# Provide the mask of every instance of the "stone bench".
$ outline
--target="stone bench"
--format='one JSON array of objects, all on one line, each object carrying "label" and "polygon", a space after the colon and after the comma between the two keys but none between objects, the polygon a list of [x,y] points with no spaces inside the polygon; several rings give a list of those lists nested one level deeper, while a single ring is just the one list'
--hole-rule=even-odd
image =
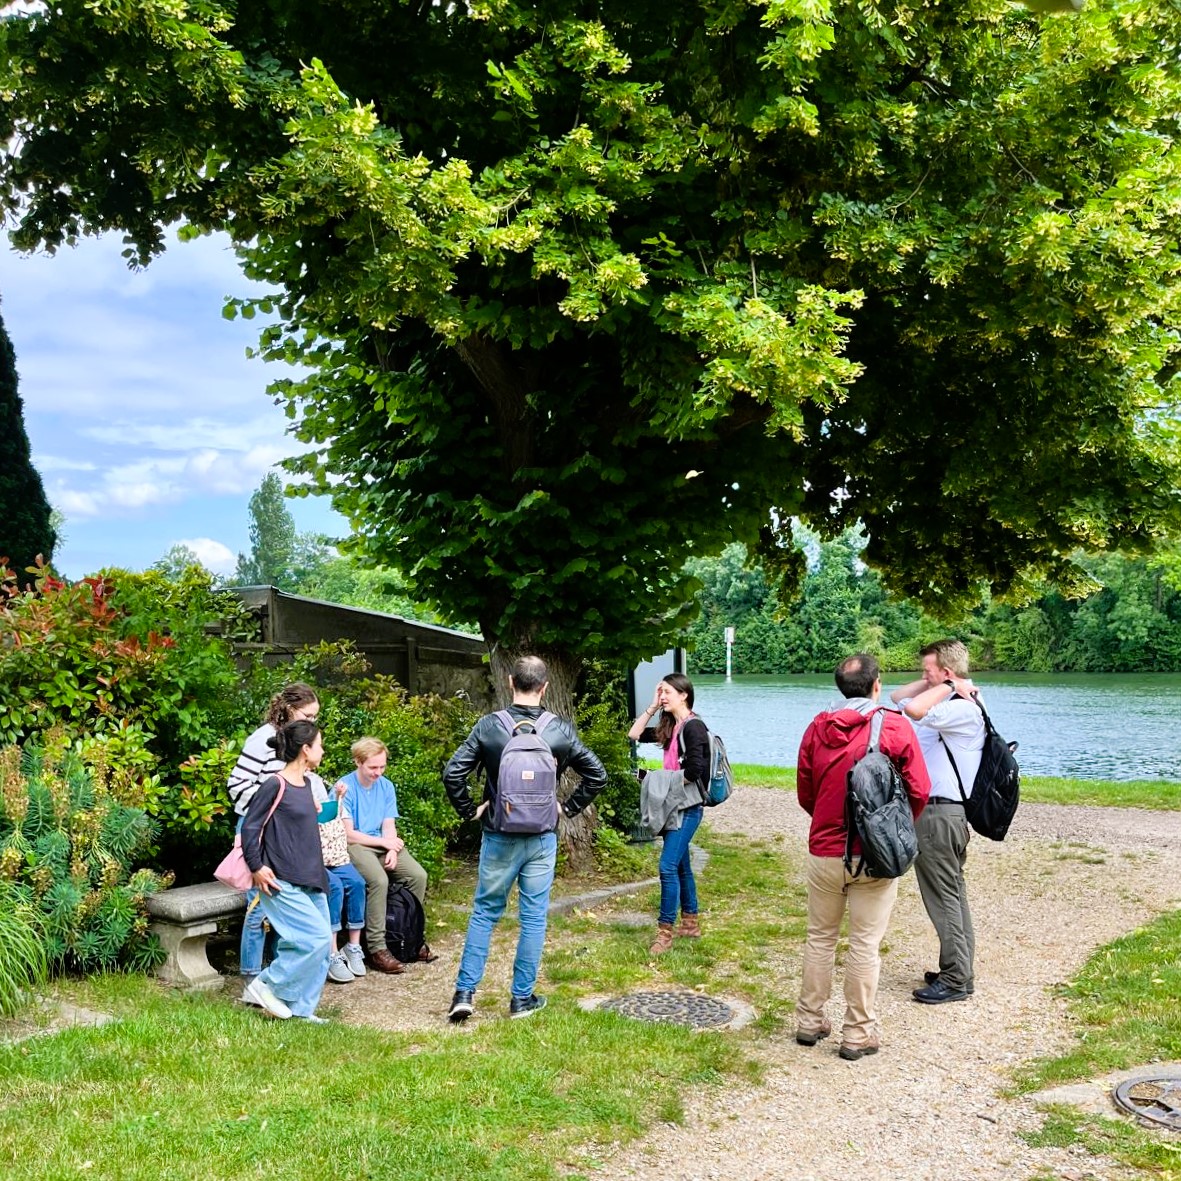
[{"label": "stone bench", "polygon": [[217,931],[219,921],[241,915],[245,910],[245,894],[219,882],[212,882],[170,889],[149,896],[145,902],[151,919],[150,930],[156,934],[167,954],[166,959],[157,971],[157,977],[164,983],[189,990],[214,990],[222,987],[225,979],[210,964],[207,957],[207,939]]}]

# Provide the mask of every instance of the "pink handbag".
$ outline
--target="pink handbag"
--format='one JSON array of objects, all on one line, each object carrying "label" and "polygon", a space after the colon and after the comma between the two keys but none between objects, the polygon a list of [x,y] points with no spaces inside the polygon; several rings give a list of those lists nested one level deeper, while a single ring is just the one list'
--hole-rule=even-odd
[{"label": "pink handbag", "polygon": [[[240,833],[236,833],[231,850],[214,870],[214,878],[235,890],[246,892],[254,887],[253,874],[246,862],[242,850]],[[270,820],[279,804],[285,791],[286,781],[280,778],[280,787],[275,800],[268,812],[259,835],[260,846],[266,825]]]}]

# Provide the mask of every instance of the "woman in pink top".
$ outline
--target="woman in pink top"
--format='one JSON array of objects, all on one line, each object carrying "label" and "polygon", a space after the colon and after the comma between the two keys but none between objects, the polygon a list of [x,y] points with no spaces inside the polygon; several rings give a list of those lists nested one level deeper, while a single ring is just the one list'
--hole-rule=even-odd
[{"label": "woman in pink top", "polygon": [[[636,720],[628,734],[633,741],[659,743],[664,749],[663,767],[667,770],[682,770],[687,782],[702,783],[708,778],[710,738],[706,724],[692,712],[694,693],[692,682],[683,674],[671,673],[658,684],[653,703]],[[681,827],[665,832],[659,867],[661,894],[657,936],[650,948],[651,955],[663,954],[671,947],[674,935],[693,938],[700,937],[696,884],[690,861],[690,845],[702,818],[703,808],[701,804],[680,812]],[[674,930],[679,908],[682,924]]]}]

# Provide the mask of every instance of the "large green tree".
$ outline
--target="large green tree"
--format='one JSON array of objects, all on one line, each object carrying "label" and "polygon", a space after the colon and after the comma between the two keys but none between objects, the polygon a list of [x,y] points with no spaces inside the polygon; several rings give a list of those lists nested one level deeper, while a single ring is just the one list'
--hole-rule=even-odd
[{"label": "large green tree", "polygon": [[25,579],[25,571],[33,565],[39,555],[49,563],[55,544],[55,531],[51,522],[51,508],[46,498],[40,475],[32,463],[29,443],[24,424],[22,401],[19,394],[15,352],[0,315],[0,566],[5,558],[21,580]]},{"label": "large green tree", "polygon": [[305,376],[280,385],[303,437],[321,445],[303,464],[351,520],[372,560],[406,569],[413,591],[453,618],[479,620],[499,672],[524,647],[548,654],[560,708],[584,653],[637,656],[663,647],[693,613],[685,559],[756,539],[797,576],[800,563],[775,530],[797,514],[831,535],[860,518],[870,535],[867,555],[896,587],[928,603],[1019,590],[1036,574],[1070,585],[1075,547],[1148,546],[1177,517],[1176,457],[1160,430],[1174,410],[1179,213],[1177,124],[1181,6],[1137,0],[1090,0],[1080,15],[1039,19],[1003,0],[586,0],[400,0],[143,1],[129,6],[58,0],[11,15],[0,27],[0,132],[14,149],[0,164],[0,196],[17,222],[17,245],[53,248],[88,232],[123,230],[134,263],[160,251],[169,222],[230,233],[250,275],[272,283],[276,297],[238,305],[279,315],[263,333],[263,353],[303,364]]}]

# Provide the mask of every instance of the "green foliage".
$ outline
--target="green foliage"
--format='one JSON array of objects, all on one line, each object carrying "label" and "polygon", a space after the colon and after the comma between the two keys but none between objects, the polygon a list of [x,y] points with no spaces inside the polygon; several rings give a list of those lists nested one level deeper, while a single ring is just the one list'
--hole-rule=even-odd
[{"label": "green foliage", "polygon": [[47,961],[40,915],[17,888],[4,881],[0,886],[0,1017],[11,1017],[27,1004],[31,997],[31,990],[44,982],[47,972]]},{"label": "green foliage", "polygon": [[286,507],[282,482],[276,473],[270,472],[265,476],[249,502],[251,550],[249,554],[239,554],[235,573],[229,585],[271,585],[287,591],[295,591],[303,581],[328,560],[327,541],[315,534],[297,534],[292,515]]},{"label": "green foliage", "polygon": [[639,824],[639,784],[635,777],[630,744],[626,736],[629,725],[625,711],[612,701],[597,701],[587,698],[580,705],[576,717],[579,734],[585,744],[600,757],[608,773],[608,784],[596,798],[595,805],[600,819],[621,833],[630,834]]},{"label": "green foliage", "polygon": [[11,565],[19,574],[21,583],[29,581],[26,572],[40,556],[48,565],[57,540],[51,521],[51,511],[40,476],[32,463],[19,392],[15,353],[0,315],[0,567]]},{"label": "green foliage", "polygon": [[186,801],[179,768],[186,759],[239,727],[244,700],[239,689],[239,676],[226,641],[209,630],[232,632],[242,625],[243,610],[235,596],[214,591],[209,573],[190,566],[175,580],[154,569],[138,574],[110,569],[69,586],[43,571],[33,587],[0,605],[0,744],[22,744],[36,740],[55,727],[63,726],[80,753],[109,777],[114,789],[149,813],[199,829],[209,821]]},{"label": "green foliage", "polygon": [[[344,22],[330,5],[182,6],[155,0],[138,5],[22,7],[0,25],[0,136],[14,148],[0,162],[0,194],[21,248],[56,247],[102,229],[125,232],[130,259],[143,264],[161,249],[165,224],[232,235],[246,270],[275,294],[230,304],[229,314],[274,313],[259,351],[304,368],[275,387],[312,450],[295,465],[348,516],[372,561],[406,571],[412,593],[511,651],[530,645],[571,659],[602,652],[627,661],[668,648],[695,612],[685,561],[760,538],[774,580],[800,571],[776,529],[800,514],[830,538],[860,520],[870,536],[866,557],[901,592],[949,611],[993,592],[1077,586],[1076,549],[1147,548],[1177,522],[1176,369],[1181,155],[1173,122],[1181,97],[1181,11],[1174,5],[1105,0],[1066,20],[1042,20],[999,0],[913,6],[664,0],[587,14],[556,0],[354,6]],[[861,633],[829,635],[827,655]]]},{"label": "green foliage", "polygon": [[[147,854],[155,828],[142,808],[129,806],[117,786],[101,770],[90,774],[74,754],[65,750],[61,734],[50,734],[45,750],[27,747],[23,760],[18,747],[0,749],[0,877],[6,889],[37,915],[43,958],[56,970],[95,971],[120,967],[147,968],[159,959],[158,942],[149,934],[145,898],[172,880],[135,866]],[[28,968],[35,968],[39,960],[24,957]]]},{"label": "green foliage", "polygon": [[961,635],[971,642],[973,667],[1012,671],[1149,672],[1181,669],[1181,592],[1172,584],[1169,551],[1151,560],[1113,553],[1078,561],[1091,580],[1091,593],[1070,600],[1049,589],[1023,606],[991,601],[972,611],[936,619],[888,592],[877,573],[860,561],[866,538],[852,529],[829,543],[804,530],[796,531],[795,549],[808,565],[798,596],[783,605],[769,587],[764,563],[736,544],[715,559],[696,559],[688,569],[701,586],[701,616],[687,632],[695,672],[718,673],[725,671],[724,627],[736,627],[733,672],[771,674],[829,671],[844,656],[857,649],[876,653],[887,672],[916,668],[919,646],[943,634]]}]

